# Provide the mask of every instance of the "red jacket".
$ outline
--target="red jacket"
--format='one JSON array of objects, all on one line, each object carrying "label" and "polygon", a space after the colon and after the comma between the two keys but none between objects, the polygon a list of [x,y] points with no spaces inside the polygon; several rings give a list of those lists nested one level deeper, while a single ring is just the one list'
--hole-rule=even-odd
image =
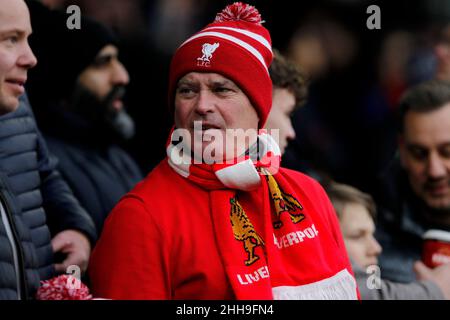
[{"label": "red jacket", "polygon": [[[108,217],[100,239],[92,254],[89,273],[92,281],[93,295],[97,297],[120,299],[234,299],[233,292],[226,275],[216,242],[209,210],[209,199],[208,192],[172,170],[165,159],[140,183],[131,192],[124,196]],[[303,199],[298,199],[307,207],[309,215],[321,215],[316,226],[321,236],[328,237],[337,245],[333,248],[323,248],[326,253],[319,252],[317,256],[328,261],[326,273],[333,274],[345,268],[351,273],[351,269],[334,210],[321,186],[314,180],[300,173],[285,169],[281,169],[289,178],[291,184],[302,190]],[[280,246],[290,246],[293,239],[279,238],[276,242]],[[262,191],[258,189],[241,198],[245,208],[245,197],[259,197]],[[308,272],[308,264],[314,262],[315,257],[311,257],[311,261],[305,261],[304,273]],[[310,278],[314,280],[315,274],[311,274]]]}]

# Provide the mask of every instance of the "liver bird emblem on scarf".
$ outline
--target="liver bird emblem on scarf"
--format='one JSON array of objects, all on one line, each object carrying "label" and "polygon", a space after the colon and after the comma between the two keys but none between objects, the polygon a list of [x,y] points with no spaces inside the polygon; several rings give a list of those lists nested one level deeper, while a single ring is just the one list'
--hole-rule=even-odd
[{"label": "liver bird emblem on scarf", "polygon": [[276,229],[282,228],[283,224],[281,217],[282,213],[287,212],[289,215],[291,220],[295,225],[305,219],[305,215],[302,213],[303,207],[298,200],[291,195],[285,193],[281,190],[273,176],[269,174],[266,177],[273,202],[275,207],[276,215],[276,219],[273,223],[273,227]]},{"label": "liver bird emblem on scarf", "polygon": [[231,212],[230,216],[232,228],[234,235],[235,239],[243,242],[244,249],[248,255],[248,259],[245,261],[245,265],[248,266],[252,264],[258,260],[259,256],[254,253],[256,247],[264,245],[263,239],[259,236],[255,230],[253,225],[245,213],[242,207],[235,198],[230,199],[231,207]]}]

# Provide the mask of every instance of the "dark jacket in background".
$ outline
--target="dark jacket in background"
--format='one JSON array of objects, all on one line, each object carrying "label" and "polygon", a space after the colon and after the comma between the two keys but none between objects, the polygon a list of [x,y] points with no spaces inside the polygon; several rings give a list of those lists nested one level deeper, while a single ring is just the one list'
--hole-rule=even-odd
[{"label": "dark jacket in background", "polygon": [[423,242],[421,237],[428,229],[442,229],[442,226],[433,225],[423,219],[423,210],[428,210],[425,204],[413,192],[410,186],[406,172],[401,168],[399,159],[396,158],[384,174],[381,187],[379,192],[375,197],[378,208],[378,218],[375,237],[380,243],[383,249],[382,253],[379,259],[381,269],[382,277],[393,281],[406,283],[416,281],[416,276],[413,270],[413,266],[414,262],[421,259]]},{"label": "dark jacket in background", "polygon": [[368,273],[355,263],[352,261],[352,267],[358,286],[362,300],[444,300],[445,298],[442,292],[434,282],[430,281],[416,281],[409,283],[400,283],[382,279],[374,279],[375,273]]},{"label": "dark jacket in background", "polygon": [[[44,135],[50,150],[59,160],[58,169],[68,183],[75,195],[93,219],[99,234],[106,217],[121,197],[133,188],[135,184],[143,178],[138,166],[124,150],[116,144],[120,139],[103,122],[102,106],[89,106],[85,104],[76,107],[84,110],[74,109],[70,102],[76,88],[76,81],[80,74],[94,62],[95,58],[102,48],[109,44],[117,45],[115,36],[108,28],[93,20],[83,16],[80,30],[69,30],[66,26],[67,14],[62,11],[50,10],[36,1],[26,0],[30,9],[33,34],[30,38],[30,44],[39,62],[35,69],[30,71],[28,82],[28,93],[39,127]],[[96,117],[86,115],[86,113],[99,113]],[[94,111],[90,107],[99,109]],[[153,152],[149,145],[149,152]]]},{"label": "dark jacket in background", "polygon": [[[131,190],[137,182],[141,180],[142,176],[137,165],[123,149],[114,144],[107,145],[103,144],[91,144],[87,141],[84,143],[77,143],[47,135],[46,140],[51,152],[56,155],[59,160],[58,169],[73,191],[76,197],[94,220],[98,234],[100,234],[103,227],[104,220],[122,196]],[[69,125],[67,134],[77,136],[77,130],[72,130]]]},{"label": "dark jacket in background", "polygon": [[[94,224],[85,211],[76,200],[68,186],[55,169],[56,163],[55,159],[50,157],[44,141],[38,130],[32,113],[25,96],[16,111],[0,117],[0,199],[4,208],[6,221],[13,234],[13,240],[18,253],[18,267],[21,286],[21,298],[33,298],[40,281],[54,276],[53,259],[53,253],[51,245],[51,238],[59,232],[65,230],[70,229],[82,231],[93,244],[96,239],[96,234]],[[17,280],[12,246],[6,232],[5,220],[0,218],[0,299],[18,299]]]}]

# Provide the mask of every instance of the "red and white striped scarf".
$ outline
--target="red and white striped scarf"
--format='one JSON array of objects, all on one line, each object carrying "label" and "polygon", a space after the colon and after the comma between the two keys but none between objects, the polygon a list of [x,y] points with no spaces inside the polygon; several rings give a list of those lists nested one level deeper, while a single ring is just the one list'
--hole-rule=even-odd
[{"label": "red and white striped scarf", "polygon": [[312,198],[308,194],[308,190],[303,190],[291,180],[284,169],[279,168],[281,156],[279,147],[271,136],[263,132],[258,137],[258,148],[253,148],[257,154],[249,154],[229,164],[194,164],[189,154],[181,154],[181,145],[168,144],[167,150],[169,166],[179,174],[204,189],[209,190],[209,204],[217,245],[230,282],[237,299],[357,299],[356,283],[351,272],[344,248],[339,247],[325,219],[320,212],[315,212]]}]

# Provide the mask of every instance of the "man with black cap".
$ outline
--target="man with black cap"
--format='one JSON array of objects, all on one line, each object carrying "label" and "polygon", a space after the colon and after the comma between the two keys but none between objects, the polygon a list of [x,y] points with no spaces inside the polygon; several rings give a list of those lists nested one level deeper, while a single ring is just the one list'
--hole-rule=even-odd
[{"label": "man with black cap", "polygon": [[129,77],[127,71],[118,59],[117,40],[110,30],[90,19],[83,17],[80,30],[70,30],[66,28],[66,16],[63,12],[53,11],[34,1],[28,1],[31,12],[34,35],[30,41],[32,48],[40,61],[39,65],[30,77],[29,94],[31,102],[35,109],[37,120],[44,133],[50,149],[59,159],[59,168],[79,200],[93,218],[98,232],[102,229],[103,221],[121,196],[130,190],[142,177],[140,170],[135,162],[118,144],[131,138],[134,134],[134,122],[125,110],[122,100]]},{"label": "man with black cap", "polygon": [[[55,271],[65,272],[70,265],[78,265],[82,271],[87,268],[91,246],[95,241],[96,236],[94,224],[72,193],[55,168],[54,158],[50,157],[47,147],[37,127],[25,94],[25,84],[27,80],[28,70],[34,67],[37,61],[28,44],[28,38],[31,33],[31,29],[29,12],[23,0],[0,0],[0,299],[32,299],[42,280],[46,280],[55,275]],[[62,253],[67,256],[63,262],[55,265],[54,253]]]}]

